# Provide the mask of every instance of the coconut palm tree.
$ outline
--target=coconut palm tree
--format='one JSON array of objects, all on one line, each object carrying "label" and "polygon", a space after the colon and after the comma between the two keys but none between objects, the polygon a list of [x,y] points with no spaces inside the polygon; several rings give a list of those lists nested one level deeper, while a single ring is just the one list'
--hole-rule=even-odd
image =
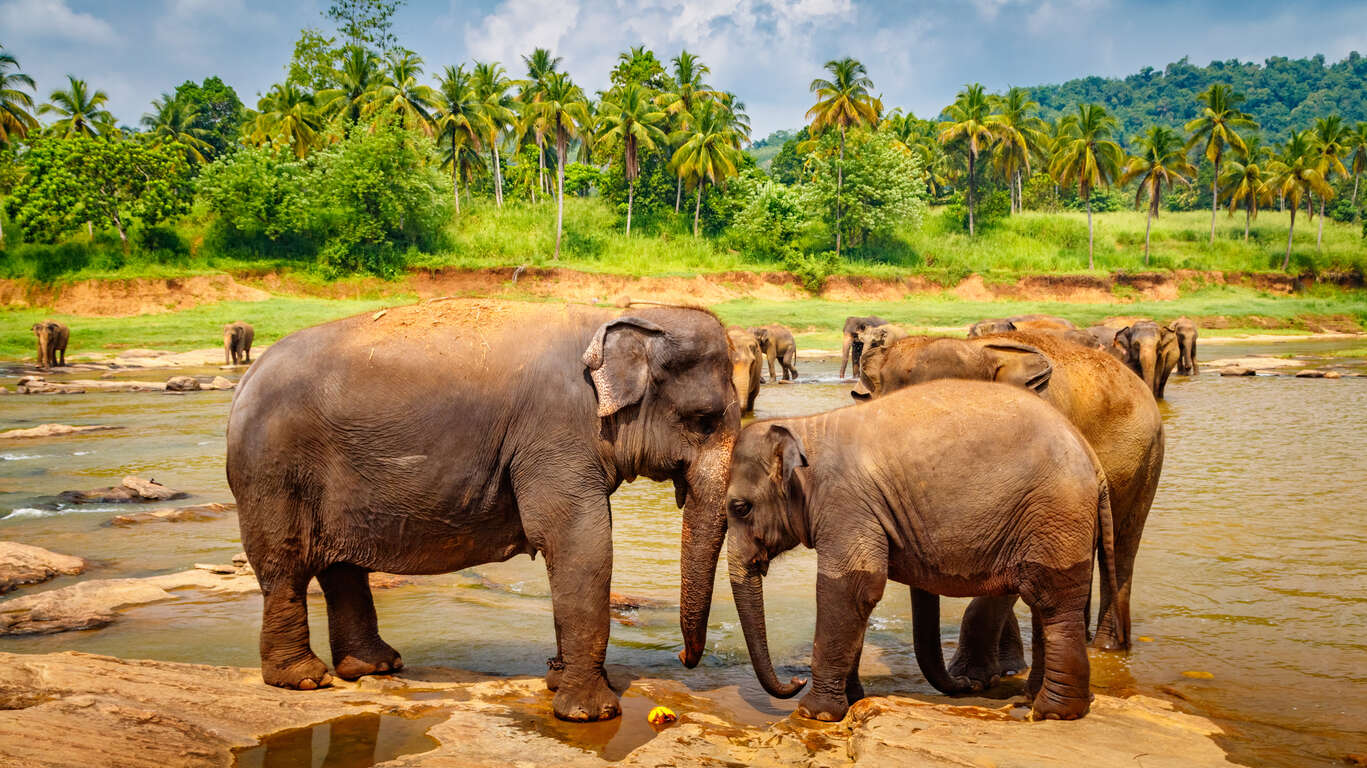
[{"label": "coconut palm tree", "polygon": [[472,152],[477,158],[482,136],[488,135],[486,117],[469,73],[462,66],[446,66],[440,79],[436,94],[434,127],[438,140],[447,152],[446,160],[451,166],[453,191],[457,215],[460,211],[459,180],[464,176],[468,181]]},{"label": "coconut palm tree", "polygon": [[67,137],[78,135],[95,136],[115,131],[113,115],[102,107],[108,100],[108,95],[102,90],[91,91],[86,81],[68,75],[69,86],[66,90],[58,89],[51,92],[48,103],[41,105],[37,110],[39,114],[56,114],[60,118],[49,128],[56,136]]},{"label": "coconut palm tree", "polygon": [[[1327,183],[1332,173],[1342,177],[1349,175],[1342,159],[1351,153],[1352,132],[1343,122],[1341,116],[1336,114],[1316,119],[1313,131],[1314,147],[1321,175]],[[1327,199],[1333,197],[1334,193],[1331,186],[1329,194],[1319,194],[1319,221],[1317,239],[1317,248],[1322,247],[1322,240],[1325,204]]]},{"label": "coconut palm tree", "polygon": [[1122,185],[1134,180],[1139,182],[1134,205],[1139,208],[1144,196],[1148,196],[1144,258],[1145,266],[1149,264],[1151,221],[1158,216],[1164,186],[1172,187],[1175,182],[1190,185],[1190,177],[1195,176],[1196,170],[1187,159],[1187,154],[1178,135],[1171,129],[1165,126],[1152,126],[1145,135],[1134,137],[1133,142],[1141,151],[1131,158],[1119,180]]},{"label": "coconut palm tree", "polygon": [[1269,174],[1265,159],[1267,152],[1260,144],[1257,136],[1252,136],[1245,140],[1246,151],[1229,161],[1220,180],[1221,192],[1228,199],[1229,213],[1231,217],[1236,206],[1242,206],[1246,213],[1244,240],[1248,242],[1252,218],[1256,218],[1260,206],[1270,203],[1272,195],[1268,185]]},{"label": "coconut palm tree", "polygon": [[875,126],[882,111],[881,101],[870,93],[873,85],[863,64],[850,57],[826,62],[825,67],[831,79],[815,78],[808,89],[817,96],[817,102],[807,112],[812,134],[819,134],[832,127],[839,131],[839,159],[837,165],[836,215],[835,227],[837,259],[841,253],[842,231],[842,208],[841,201],[846,133],[851,126]]},{"label": "coconut palm tree", "polygon": [[1353,154],[1351,167],[1354,180],[1352,203],[1354,210],[1357,210],[1357,198],[1360,176],[1367,171],[1367,122],[1358,122],[1349,137],[1349,147]]},{"label": "coconut palm tree", "polygon": [[581,127],[578,143],[577,162],[589,165],[594,165],[594,152],[597,146],[598,138],[602,130],[602,100],[597,101],[586,95],[585,100],[585,121]]},{"label": "coconut palm tree", "polygon": [[383,81],[379,59],[367,49],[359,46],[348,46],[342,55],[342,65],[336,74],[340,87],[322,90],[316,94],[316,101],[324,114],[343,121],[349,128],[359,123],[368,105],[374,98]]},{"label": "coconut palm tree", "polygon": [[[689,53],[686,49],[671,60],[673,67],[671,75],[674,83],[673,90],[657,95],[656,102],[673,118],[672,135],[677,134],[686,129],[688,120],[697,101],[701,99],[715,98],[721,94],[705,83],[703,78],[711,71],[696,55]],[[676,177],[676,198],[675,213],[680,211],[683,177]]]},{"label": "coconut palm tree", "polygon": [[[532,53],[521,57],[527,71],[527,77],[520,82],[521,86],[518,99],[524,106],[540,100],[549,76],[558,72],[563,57],[553,56],[549,49],[535,48]],[[547,185],[545,170],[545,151],[546,129],[533,120],[524,122],[519,132],[525,135],[529,133],[534,137],[538,150],[538,186],[545,192]]]},{"label": "coconut palm tree", "polygon": [[725,109],[729,127],[734,135],[737,148],[739,148],[751,140],[751,124],[746,105],[735,93],[728,91],[722,91],[714,99]]},{"label": "coconut palm tree", "polygon": [[1055,154],[1050,170],[1057,182],[1063,186],[1077,186],[1079,196],[1084,199],[1087,211],[1089,235],[1089,269],[1094,269],[1094,233],[1090,195],[1097,185],[1108,186],[1120,175],[1123,153],[1119,145],[1109,138],[1117,125],[1116,120],[1105,112],[1104,106],[1094,104],[1080,104],[1077,114],[1067,116],[1065,132]]},{"label": "coconut palm tree", "polygon": [[1310,129],[1293,133],[1271,165],[1272,178],[1268,182],[1268,187],[1290,205],[1290,221],[1286,251],[1282,267],[1283,271],[1288,269],[1294,234],[1295,218],[1301,201],[1314,194],[1325,195],[1332,191],[1320,171],[1320,154],[1316,151],[1314,134]]},{"label": "coconut palm tree", "polygon": [[579,135],[581,126],[588,121],[584,96],[581,89],[574,84],[567,73],[553,72],[547,74],[537,100],[530,105],[529,110],[537,122],[545,127],[546,134],[553,138],[556,152],[557,166],[557,217],[555,259],[560,255],[563,230],[563,198],[564,174],[569,142]]},{"label": "coconut palm tree", "polygon": [[438,95],[431,87],[420,84],[418,80],[422,73],[422,58],[415,53],[394,51],[386,58],[383,80],[365,106],[363,113],[368,116],[385,111],[398,117],[406,128],[420,130],[430,137],[433,133],[432,107],[438,100]]},{"label": "coconut palm tree", "polygon": [[[30,76],[18,70],[19,63],[15,57],[7,52],[0,45],[0,147],[8,146],[15,138],[23,138],[31,131],[38,130],[39,124],[31,112],[34,106],[32,96],[24,90],[36,91],[35,83]],[[11,73],[11,69],[17,70]]]},{"label": "coconut palm tree", "polygon": [[1204,144],[1203,154],[1214,165],[1214,178],[1212,182],[1212,209],[1210,233],[1210,244],[1214,242],[1219,179],[1222,160],[1227,147],[1242,152],[1245,145],[1239,130],[1258,128],[1257,123],[1248,115],[1237,109],[1237,105],[1244,101],[1243,95],[1233,92],[1230,86],[1216,83],[1196,97],[1204,105],[1200,115],[1186,124],[1185,130],[1190,133],[1188,149]]},{"label": "coconut palm tree", "polygon": [[639,153],[653,152],[668,140],[660,126],[666,122],[666,114],[655,106],[647,89],[643,86],[633,82],[609,92],[600,106],[601,126],[599,141],[621,142],[624,175],[628,184],[628,206],[626,222],[626,234],[630,236],[635,182],[639,175]]},{"label": "coconut palm tree", "polygon": [[696,190],[695,211],[693,226],[694,238],[699,235],[701,198],[705,184],[717,185],[738,173],[737,165],[740,152],[725,109],[711,100],[698,100],[685,123],[685,127],[671,137],[678,147],[671,157],[670,166],[680,178],[687,179]]},{"label": "coconut palm tree", "polygon": [[1021,211],[1023,176],[1030,173],[1030,160],[1040,142],[1040,133],[1044,126],[1043,120],[1031,114],[1040,108],[1038,103],[1030,99],[1028,90],[1012,86],[1004,96],[994,99],[998,111],[996,131],[997,141],[994,162],[1007,180],[1010,190],[1012,214]]},{"label": "coconut palm tree", "polygon": [[472,73],[472,82],[482,115],[482,121],[487,133],[483,139],[491,154],[496,205],[501,208],[503,201],[503,183],[499,153],[500,136],[515,122],[514,103],[509,93],[513,83],[506,75],[502,66],[496,62],[484,63],[476,61]]},{"label": "coconut palm tree", "polygon": [[143,115],[141,122],[148,130],[148,139],[154,145],[179,144],[183,149],[187,162],[206,163],[206,154],[214,148],[205,140],[212,132],[195,125],[199,115],[197,106],[178,100],[173,94],[163,93],[160,98],[152,102],[153,111]]},{"label": "coconut palm tree", "polygon": [[970,237],[975,235],[975,212],[976,166],[980,153],[989,149],[1001,126],[1000,116],[993,114],[991,102],[980,83],[967,84],[958,94],[955,103],[946,108],[945,112],[949,119],[940,124],[939,141],[947,147],[951,145],[961,148],[966,154],[968,174],[967,204]]},{"label": "coconut palm tree", "polygon": [[304,158],[312,148],[317,139],[323,123],[312,94],[292,82],[276,83],[258,102],[257,113],[247,140],[252,144],[289,147],[297,158]]}]

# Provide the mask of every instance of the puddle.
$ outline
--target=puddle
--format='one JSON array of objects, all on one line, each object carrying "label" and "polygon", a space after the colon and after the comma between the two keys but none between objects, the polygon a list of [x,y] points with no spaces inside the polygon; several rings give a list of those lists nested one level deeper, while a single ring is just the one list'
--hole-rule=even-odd
[{"label": "puddle", "polygon": [[574,747],[596,753],[606,761],[620,761],[633,751],[655,737],[657,732],[647,719],[648,712],[657,705],[653,699],[629,691],[621,697],[622,716],[609,721],[590,723],[572,723],[556,719],[551,710],[552,693],[548,691],[534,696],[518,699],[509,703],[511,720],[519,727],[557,740]]},{"label": "puddle", "polygon": [[235,751],[234,768],[365,768],[405,755],[429,751],[439,746],[439,742],[426,734],[428,730],[445,719],[446,715],[431,715],[411,719],[389,714],[367,713],[347,716],[310,726],[283,731],[263,737],[260,744]]}]

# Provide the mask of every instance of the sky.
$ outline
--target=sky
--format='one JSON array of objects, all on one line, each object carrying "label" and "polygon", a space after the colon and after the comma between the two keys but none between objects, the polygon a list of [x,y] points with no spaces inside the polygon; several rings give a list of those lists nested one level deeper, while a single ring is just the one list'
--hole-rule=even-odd
[{"label": "sky", "polygon": [[[538,46],[551,48],[586,92],[604,88],[618,52],[645,43],[664,61],[685,48],[703,57],[712,86],[736,92],[746,104],[757,139],[776,129],[800,127],[812,99],[808,86],[827,60],[848,55],[862,60],[887,108],[899,107],[925,117],[936,115],[966,82],[981,82],[990,89],[1058,82],[1087,75],[1122,76],[1189,56],[1194,65],[1235,58],[1260,62],[1271,56],[1301,57],[1321,53],[1334,62],[1356,49],[1367,54],[1367,1],[1320,0],[1312,12],[1284,0],[925,0],[916,3],[870,0],[409,0],[394,20],[399,42],[424,57],[429,75],[469,59],[501,61],[515,77],[524,72],[519,56]],[[283,75],[301,27],[312,26],[331,32],[322,0],[0,0],[0,42],[36,80],[41,101],[72,74],[109,93],[109,107],[121,124],[135,126],[153,99],[185,80],[219,75],[250,105]]]}]

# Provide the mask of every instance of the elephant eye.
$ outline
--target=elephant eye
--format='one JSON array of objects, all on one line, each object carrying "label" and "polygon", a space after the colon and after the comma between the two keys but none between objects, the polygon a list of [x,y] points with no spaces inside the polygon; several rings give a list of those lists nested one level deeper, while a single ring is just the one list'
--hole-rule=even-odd
[{"label": "elephant eye", "polygon": [[716,431],[721,422],[724,412],[706,412],[696,415],[693,419],[694,426],[698,432],[705,436],[709,436]]},{"label": "elephant eye", "polygon": [[744,518],[749,516],[752,510],[752,504],[748,501],[739,498],[730,500],[729,505],[730,510],[733,515],[738,518]]}]

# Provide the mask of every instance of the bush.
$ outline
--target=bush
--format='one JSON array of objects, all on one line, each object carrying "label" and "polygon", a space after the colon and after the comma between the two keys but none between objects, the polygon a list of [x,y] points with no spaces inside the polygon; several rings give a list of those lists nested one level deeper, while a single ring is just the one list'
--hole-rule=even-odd
[{"label": "bush", "polygon": [[588,193],[591,189],[599,184],[602,172],[596,167],[575,162],[568,164],[565,169],[564,192],[568,195],[583,195]]},{"label": "bush", "polygon": [[302,213],[302,165],[267,148],[244,149],[212,162],[204,168],[197,180],[197,196],[217,217],[228,237],[236,235],[247,241],[262,237],[274,241],[287,233],[301,233],[305,230]]},{"label": "bush", "polygon": [[1046,174],[1036,173],[1026,180],[1022,190],[1022,208],[1029,210],[1055,212],[1063,209],[1057,186],[1052,178]]},{"label": "bush", "polygon": [[[978,188],[974,215],[975,230],[981,230],[1006,219],[1010,214],[1010,196],[1006,190],[999,188]],[[955,193],[943,214],[947,224],[953,229],[968,232],[968,211],[964,193]]]},{"label": "bush", "polygon": [[730,243],[747,256],[759,259],[777,259],[782,257],[804,225],[802,196],[800,191],[776,182],[763,182],[756,190],[738,216],[730,232]]},{"label": "bush", "polygon": [[785,250],[782,260],[785,270],[796,277],[810,293],[819,293],[828,277],[837,272],[841,265],[841,261],[832,250],[814,254],[803,254],[792,248]]}]

